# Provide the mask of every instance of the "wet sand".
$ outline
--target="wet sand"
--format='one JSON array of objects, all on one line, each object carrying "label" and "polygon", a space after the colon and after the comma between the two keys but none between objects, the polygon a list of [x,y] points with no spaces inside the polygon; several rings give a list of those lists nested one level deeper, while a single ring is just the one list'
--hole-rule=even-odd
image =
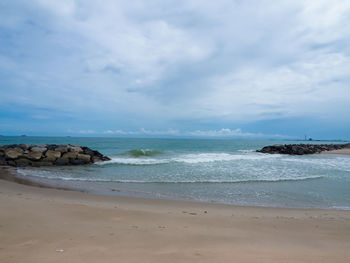
[{"label": "wet sand", "polygon": [[[17,262],[73,262],[77,263],[102,262],[347,262],[350,257],[350,211],[307,209],[293,209],[250,207],[238,207],[227,205],[109,196],[101,196],[72,191],[44,188],[0,180],[0,263]],[[12,176],[7,173],[7,179]]]}]

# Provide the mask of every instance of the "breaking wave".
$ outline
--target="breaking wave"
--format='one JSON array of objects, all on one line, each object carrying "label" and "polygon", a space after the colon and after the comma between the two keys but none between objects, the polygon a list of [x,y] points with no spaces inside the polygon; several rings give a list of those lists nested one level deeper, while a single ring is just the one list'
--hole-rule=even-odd
[{"label": "breaking wave", "polygon": [[[217,153],[200,153],[196,154],[183,154],[178,156],[166,158],[152,158],[118,157],[114,157],[109,161],[101,163],[96,163],[99,165],[121,164],[128,165],[151,165],[173,163],[180,163],[195,164],[200,163],[221,162],[225,161],[246,160],[257,160],[280,157],[278,155],[274,155],[252,154],[239,154]],[[152,155],[144,155],[144,157],[150,156]]]},{"label": "breaking wave", "polygon": [[96,165],[100,165],[101,166],[114,164],[131,165],[146,165],[165,164],[170,162],[166,159],[145,158],[122,158],[115,157],[117,158],[113,158],[109,161],[108,161],[101,163],[96,163]]},{"label": "breaking wave", "polygon": [[157,150],[151,149],[135,149],[128,151],[123,154],[124,155],[130,155],[134,157],[146,157],[158,155],[162,153],[162,152]]}]

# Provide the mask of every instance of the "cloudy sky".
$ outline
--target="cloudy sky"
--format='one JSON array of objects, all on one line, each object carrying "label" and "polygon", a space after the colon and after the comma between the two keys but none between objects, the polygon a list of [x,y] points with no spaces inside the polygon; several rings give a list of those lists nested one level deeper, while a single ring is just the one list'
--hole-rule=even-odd
[{"label": "cloudy sky", "polygon": [[315,138],[335,138],[350,139],[350,1],[304,0],[283,1],[253,0],[182,1],[158,0],[138,1],[98,0],[1,0],[0,5],[0,134],[15,135],[24,133],[32,135],[119,136],[192,136],[260,138],[302,137],[306,134]]}]

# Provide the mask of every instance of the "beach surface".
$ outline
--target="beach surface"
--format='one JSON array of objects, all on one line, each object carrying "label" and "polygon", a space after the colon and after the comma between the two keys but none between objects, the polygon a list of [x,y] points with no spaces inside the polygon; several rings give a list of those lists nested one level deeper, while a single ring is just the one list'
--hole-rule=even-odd
[{"label": "beach surface", "polygon": [[346,262],[350,257],[350,211],[334,210],[268,208],[258,207],[239,207],[215,204],[109,196],[95,195],[72,191],[44,188],[0,180],[0,263],[19,262],[73,262],[77,263],[102,262]]},{"label": "beach surface", "polygon": [[324,151],[321,153],[326,154],[335,154],[346,155],[350,155],[350,149],[346,148],[344,149],[335,150],[329,151]]}]

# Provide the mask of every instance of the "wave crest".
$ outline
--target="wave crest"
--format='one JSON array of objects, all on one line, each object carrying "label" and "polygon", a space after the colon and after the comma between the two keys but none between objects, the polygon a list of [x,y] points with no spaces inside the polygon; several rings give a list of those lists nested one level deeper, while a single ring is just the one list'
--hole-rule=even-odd
[{"label": "wave crest", "polygon": [[113,158],[109,161],[96,163],[96,165],[110,165],[114,164],[127,165],[149,165],[164,164],[169,163],[169,160],[165,159],[145,158]]},{"label": "wave crest", "polygon": [[124,154],[130,155],[134,157],[146,157],[153,156],[161,154],[161,151],[156,150],[152,149],[134,149],[129,151],[128,151]]},{"label": "wave crest", "polygon": [[[217,153],[199,153],[195,154],[183,154],[178,156],[166,158],[137,158],[143,156],[138,154],[137,157],[116,157],[107,162],[97,163],[99,165],[109,165],[113,164],[128,165],[152,165],[174,163],[197,164],[202,163],[223,162],[227,161],[244,160],[257,160],[271,158],[275,158],[279,156],[275,155],[271,155],[251,154],[239,154]],[[143,157],[148,157],[153,155],[146,156],[144,154]]]}]

